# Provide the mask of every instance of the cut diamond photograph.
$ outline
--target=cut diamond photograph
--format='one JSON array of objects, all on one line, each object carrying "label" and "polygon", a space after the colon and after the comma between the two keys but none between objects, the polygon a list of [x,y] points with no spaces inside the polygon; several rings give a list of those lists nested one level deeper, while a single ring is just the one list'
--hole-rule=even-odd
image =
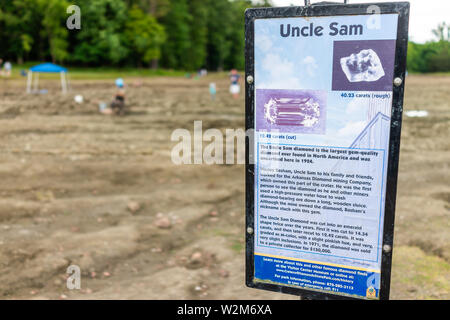
[{"label": "cut diamond photograph", "polygon": [[319,103],[310,97],[305,97],[301,98],[272,98],[265,106],[265,119],[271,124],[275,124],[285,126],[298,126],[311,127],[315,125],[319,122],[320,112]]}]

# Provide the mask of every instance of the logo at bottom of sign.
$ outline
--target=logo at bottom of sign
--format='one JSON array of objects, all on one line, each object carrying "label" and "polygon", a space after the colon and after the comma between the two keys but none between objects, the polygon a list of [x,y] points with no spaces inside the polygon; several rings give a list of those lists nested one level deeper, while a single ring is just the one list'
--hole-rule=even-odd
[{"label": "logo at bottom of sign", "polygon": [[371,286],[367,289],[366,293],[366,297],[369,298],[377,298],[377,293],[376,289],[372,286]]}]

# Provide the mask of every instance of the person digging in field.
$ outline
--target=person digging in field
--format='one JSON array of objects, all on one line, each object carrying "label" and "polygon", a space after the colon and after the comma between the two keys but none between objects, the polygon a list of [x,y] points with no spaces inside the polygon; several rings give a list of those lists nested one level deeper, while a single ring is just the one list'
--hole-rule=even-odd
[{"label": "person digging in field", "polygon": [[115,95],[114,99],[111,104],[111,109],[114,114],[122,116],[125,114],[125,92],[123,79],[120,78],[116,80],[117,91]]},{"label": "person digging in field", "polygon": [[239,96],[240,90],[240,86],[239,84],[240,80],[240,76],[237,71],[238,70],[233,69],[232,71],[231,69],[230,80],[231,83],[230,88],[230,92],[236,100]]},{"label": "person digging in field", "polygon": [[4,65],[5,75],[6,77],[10,77],[11,75],[12,70],[12,66],[11,62],[7,61],[6,61]]},{"label": "person digging in field", "polygon": [[210,83],[209,88],[210,94],[211,96],[211,98],[214,102],[216,95],[217,91],[216,86],[216,84],[214,83]]}]

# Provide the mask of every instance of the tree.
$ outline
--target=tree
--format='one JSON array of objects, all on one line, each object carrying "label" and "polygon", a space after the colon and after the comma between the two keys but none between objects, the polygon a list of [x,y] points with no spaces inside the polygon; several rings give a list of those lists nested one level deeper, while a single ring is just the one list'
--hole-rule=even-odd
[{"label": "tree", "polygon": [[23,59],[31,52],[33,44],[35,41],[34,36],[39,36],[33,28],[35,16],[38,14],[37,7],[35,1],[16,0],[14,1],[9,0],[0,3],[0,46],[2,55],[0,58],[13,57],[20,63],[22,63]]},{"label": "tree", "polygon": [[164,42],[166,38],[165,32],[163,26],[160,25],[153,16],[145,14],[136,4],[129,11],[124,33],[128,46],[131,50],[132,54],[134,57],[133,61],[148,63],[161,57],[161,46]]},{"label": "tree", "polygon": [[441,22],[437,27],[437,28],[432,30],[433,35],[439,40],[437,41],[449,41],[450,39],[450,26],[447,26],[445,22]]},{"label": "tree", "polygon": [[124,60],[129,54],[129,50],[125,45],[123,32],[127,16],[127,8],[124,0],[79,0],[75,3],[82,9],[82,27],[76,37],[76,43],[73,47],[73,55],[72,60],[79,63],[96,65],[113,64],[117,64]]},{"label": "tree", "polygon": [[229,54],[231,45],[229,36],[231,32],[233,19],[233,15],[230,3],[228,0],[205,0],[205,3],[209,6],[208,33],[207,56],[206,64],[209,70],[223,70],[225,65],[225,60]]},{"label": "tree", "polygon": [[66,17],[66,9],[69,4],[64,0],[38,0],[38,5],[39,11],[42,15],[42,25],[41,36],[48,40],[50,54],[53,62],[61,62],[65,60],[68,55],[67,49],[68,45],[67,39],[68,33],[65,23]]},{"label": "tree", "polygon": [[418,72],[450,72],[450,52],[449,31],[449,27],[444,23],[440,23],[437,28],[433,30],[433,34],[440,40],[436,42],[428,42],[424,44],[420,44],[409,42],[407,63],[409,71]]},{"label": "tree", "polygon": [[186,58],[189,63],[189,69],[197,70],[205,66],[205,62],[207,53],[208,29],[208,8],[205,4],[205,0],[189,0],[189,12],[192,18],[190,25],[190,47],[186,54]]},{"label": "tree", "polygon": [[190,37],[190,24],[192,20],[192,16],[189,14],[187,2],[186,0],[171,0],[171,6],[169,11],[162,21],[166,29],[167,39],[163,47],[163,53],[161,61],[165,67],[175,69],[189,69],[192,67],[187,59],[186,53],[187,53],[191,46]]},{"label": "tree", "polygon": [[168,12],[170,8],[170,1],[168,0],[140,0],[143,1],[148,13],[157,18],[160,18],[165,16]]},{"label": "tree", "polygon": [[[248,6],[270,6],[267,0],[85,0],[0,0],[0,51],[2,59],[39,60],[67,61],[74,64],[101,66],[141,65],[151,63],[154,68],[159,58],[163,67],[175,69],[194,70],[205,67],[211,70],[220,70],[234,68],[242,69],[244,65],[244,11]],[[81,30],[67,30],[66,23],[68,16],[66,10],[69,4],[80,6],[82,14]],[[436,61],[445,56],[439,55]]]},{"label": "tree", "polygon": [[225,65],[226,69],[238,69],[242,70],[245,66],[245,59],[244,55],[245,47],[245,23],[244,14],[246,9],[253,6],[251,1],[247,0],[237,0],[231,3],[232,7],[232,20],[231,25],[230,32],[228,36],[228,40],[231,44],[229,53],[225,61]]},{"label": "tree", "polygon": [[427,72],[450,72],[450,42],[443,40],[442,41],[431,43],[429,44],[431,52],[428,58],[427,63]]}]

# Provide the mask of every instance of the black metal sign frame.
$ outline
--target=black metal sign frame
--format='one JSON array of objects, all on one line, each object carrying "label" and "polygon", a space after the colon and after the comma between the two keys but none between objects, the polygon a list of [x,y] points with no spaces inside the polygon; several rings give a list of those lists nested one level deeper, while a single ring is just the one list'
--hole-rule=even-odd
[{"label": "black metal sign frame", "polygon": [[[254,19],[298,17],[308,17],[354,15],[368,15],[368,6],[375,5],[380,8],[380,14],[398,14],[398,27],[395,58],[394,77],[397,80],[393,87],[393,101],[391,119],[386,194],[383,236],[383,245],[381,267],[380,291],[379,296],[380,300],[388,300],[390,291],[391,267],[393,248],[394,225],[400,143],[406,66],[406,56],[407,52],[409,15],[410,6],[408,2],[375,3],[365,4],[332,4],[328,3],[315,4],[308,6],[272,8],[260,8],[248,9],[245,14],[246,66],[246,129],[251,131],[255,129],[254,109],[255,95],[254,76]],[[246,145],[246,286],[253,288],[296,295],[304,299],[356,299],[353,297],[309,290],[300,288],[254,281],[254,232],[255,228],[254,215],[255,166],[253,160],[253,143],[247,138]]]}]

